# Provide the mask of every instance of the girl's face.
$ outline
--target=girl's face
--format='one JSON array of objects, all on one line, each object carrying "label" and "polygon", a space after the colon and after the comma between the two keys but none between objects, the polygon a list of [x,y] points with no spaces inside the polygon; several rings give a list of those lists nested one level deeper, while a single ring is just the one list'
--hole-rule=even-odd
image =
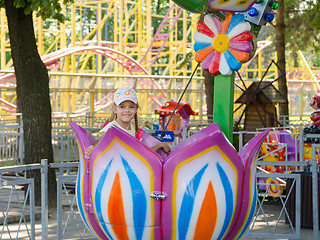
[{"label": "girl's face", "polygon": [[124,101],[118,105],[114,104],[113,106],[113,110],[117,117],[116,120],[117,120],[119,124],[124,123],[130,123],[131,121],[134,117],[137,111],[137,104],[136,104],[129,100],[125,100],[127,101]]}]

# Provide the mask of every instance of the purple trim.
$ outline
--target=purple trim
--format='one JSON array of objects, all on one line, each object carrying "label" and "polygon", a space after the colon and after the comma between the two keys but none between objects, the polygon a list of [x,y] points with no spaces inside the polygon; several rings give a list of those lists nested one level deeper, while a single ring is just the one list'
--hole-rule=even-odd
[{"label": "purple trim", "polygon": [[170,157],[171,156],[172,156],[174,152],[176,152],[199,140],[209,136],[215,133],[216,132],[222,132],[222,131],[218,124],[216,123],[213,124],[199,131],[188,138],[187,138],[183,140],[177,145],[172,149]]},{"label": "purple trim", "polygon": [[[249,219],[245,219],[248,211],[250,211],[251,205],[257,203],[252,203],[253,198],[253,194],[256,189],[252,189],[253,183],[250,186],[250,179],[255,182],[255,172],[252,175],[251,170],[252,169],[255,171],[256,167],[256,157],[260,150],[262,144],[269,132],[269,130],[265,130],[265,131],[256,136],[252,139],[239,151],[239,155],[244,166],[243,174],[244,178],[241,185],[242,191],[242,200],[239,206],[240,210],[239,214],[235,217],[228,234],[226,239],[233,239],[238,232],[242,231],[241,226],[242,228],[244,220],[249,221]],[[250,196],[250,191],[251,193],[251,199]]]},{"label": "purple trim", "polygon": [[[139,131],[141,135],[142,135],[141,139],[141,143],[142,143],[147,147],[154,152],[151,148],[161,143],[161,141],[160,141],[146,132],[141,129]],[[164,161],[168,156],[161,148],[157,153],[161,156],[161,160]],[[141,134],[142,131],[143,134]]]}]

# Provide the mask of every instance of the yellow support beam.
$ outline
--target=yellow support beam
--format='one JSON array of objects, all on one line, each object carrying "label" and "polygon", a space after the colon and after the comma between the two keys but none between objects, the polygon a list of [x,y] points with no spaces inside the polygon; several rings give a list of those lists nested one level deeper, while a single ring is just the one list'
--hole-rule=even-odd
[{"label": "yellow support beam", "polygon": [[1,8],[1,23],[2,23],[0,27],[0,32],[1,32],[0,36],[1,46],[1,67],[2,69],[5,65],[6,67],[6,36],[8,33],[8,29],[6,24],[2,24],[5,22],[6,22],[5,11],[5,9]]},{"label": "yellow support beam", "polygon": [[313,73],[313,72],[310,67],[303,54],[299,49],[298,52],[298,53],[303,62],[307,69],[312,79],[313,80],[314,80],[316,85],[319,90],[320,88],[320,86],[314,74]]}]

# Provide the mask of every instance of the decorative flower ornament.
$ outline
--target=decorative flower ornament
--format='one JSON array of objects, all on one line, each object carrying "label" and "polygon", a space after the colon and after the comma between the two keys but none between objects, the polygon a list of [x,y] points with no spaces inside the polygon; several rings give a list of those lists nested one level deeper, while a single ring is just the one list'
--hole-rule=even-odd
[{"label": "decorative flower ornament", "polygon": [[225,21],[221,22],[210,14],[205,15],[204,22],[199,23],[197,27],[198,32],[195,33],[193,37],[195,41],[194,48],[196,55],[195,59],[197,62],[201,62],[201,66],[204,70],[208,70],[211,74],[216,75],[220,74],[227,76],[231,75],[233,71],[241,69],[242,63],[245,63],[249,59],[249,54],[253,49],[251,42],[253,36],[250,31],[251,25],[247,22],[245,22],[245,17],[241,14],[233,15],[227,11]]}]

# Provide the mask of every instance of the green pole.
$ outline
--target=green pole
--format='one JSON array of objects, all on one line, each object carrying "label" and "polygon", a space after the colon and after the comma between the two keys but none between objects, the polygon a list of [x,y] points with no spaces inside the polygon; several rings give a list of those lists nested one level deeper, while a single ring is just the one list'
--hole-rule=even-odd
[{"label": "green pole", "polygon": [[234,86],[235,74],[234,72],[229,76],[224,76],[220,74],[214,77],[214,101],[213,118],[214,122],[218,123],[225,135],[232,144],[233,140],[233,118],[234,96]]}]

